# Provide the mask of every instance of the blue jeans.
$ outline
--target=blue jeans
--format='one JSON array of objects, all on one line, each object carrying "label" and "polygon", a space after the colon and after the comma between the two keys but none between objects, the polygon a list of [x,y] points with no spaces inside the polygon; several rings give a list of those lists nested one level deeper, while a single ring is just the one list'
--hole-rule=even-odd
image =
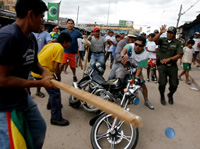
[{"label": "blue jeans", "polygon": [[[46,124],[40,113],[38,108],[36,104],[31,98],[28,94],[28,105],[26,109],[20,110],[21,111],[24,113],[24,117],[26,120],[32,137],[34,146],[35,149],[41,149],[43,145],[45,137],[46,129]],[[10,148],[10,144],[9,140],[8,131],[7,121],[6,112],[0,112],[0,148],[3,149],[8,149]]]},{"label": "blue jeans", "polygon": [[53,89],[45,88],[49,95],[49,99],[48,102],[50,103],[51,109],[51,119],[61,120],[60,119],[62,118],[61,109],[62,108],[61,101],[61,94],[60,89],[56,88],[57,89]]},{"label": "blue jeans", "polygon": [[194,55],[193,53],[194,59],[196,61],[198,53],[199,53],[199,51],[195,51]]},{"label": "blue jeans", "polygon": [[108,80],[115,79],[116,77],[116,71],[118,67],[118,63],[115,63],[115,60],[112,66],[112,68],[109,75]]},{"label": "blue jeans", "polygon": [[91,60],[91,64],[90,64],[92,68],[96,61],[97,62],[98,61],[102,63],[103,64],[105,64],[105,58],[104,53],[92,53]]}]

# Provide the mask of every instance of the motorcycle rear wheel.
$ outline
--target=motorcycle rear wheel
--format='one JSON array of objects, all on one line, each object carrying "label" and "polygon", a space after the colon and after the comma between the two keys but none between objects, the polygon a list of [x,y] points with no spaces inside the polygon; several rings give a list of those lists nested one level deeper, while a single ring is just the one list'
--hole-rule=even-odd
[{"label": "motorcycle rear wheel", "polygon": [[74,108],[76,108],[76,109],[80,107],[81,103],[81,101],[74,97],[75,96],[70,95],[69,100],[69,105]]},{"label": "motorcycle rear wheel", "polygon": [[[94,92],[94,96],[95,95],[106,100],[111,100],[110,97],[105,89],[98,89]],[[87,103],[84,103],[83,106],[84,109],[90,112],[96,112],[98,109],[99,111],[99,109]]]},{"label": "motorcycle rear wheel", "polygon": [[[81,101],[73,96],[71,95],[70,94],[69,101],[69,105],[74,108],[79,108],[81,104]],[[89,80],[84,80],[80,82],[79,81],[79,85],[80,89],[87,91],[88,89],[87,85],[88,87],[88,84],[84,84]]]}]

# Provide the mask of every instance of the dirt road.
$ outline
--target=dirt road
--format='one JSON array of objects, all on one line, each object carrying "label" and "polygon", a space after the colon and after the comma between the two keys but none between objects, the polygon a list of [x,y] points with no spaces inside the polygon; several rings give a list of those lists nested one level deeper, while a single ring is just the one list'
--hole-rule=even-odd
[{"label": "dirt road", "polygon": [[[180,81],[179,87],[177,91],[174,96],[174,105],[170,105],[162,106],[160,103],[160,99],[158,89],[158,84],[153,82],[146,82],[149,94],[149,99],[154,106],[155,106],[155,110],[151,110],[144,106],[144,101],[142,95],[140,95],[140,103],[138,106],[130,105],[130,111],[137,114],[142,117],[143,126],[139,130],[139,139],[138,144],[136,148],[141,149],[167,149],[171,148],[176,149],[196,149],[200,148],[200,144],[198,142],[200,138],[199,128],[200,128],[199,114],[200,112],[200,92],[190,90],[188,85],[183,82],[185,81]],[[33,99],[37,102],[39,108],[47,124],[47,130],[45,142],[43,148],[46,149],[92,149],[90,141],[90,137],[91,127],[89,124],[89,120],[95,116],[95,114],[87,112],[83,108],[78,109],[74,109],[68,105],[68,101],[69,95],[62,91],[62,101],[63,107],[62,111],[63,117],[70,121],[70,126],[64,127],[54,126],[50,124],[50,111],[46,109],[47,99],[48,101],[48,95],[46,91],[42,87],[42,90],[46,96],[45,98],[40,98],[35,95],[35,88],[31,89]],[[68,74],[62,73],[62,83],[72,84],[72,73],[70,69],[67,69]],[[172,127],[175,131],[175,137],[172,139],[167,138],[165,135],[165,128]],[[109,62],[107,62],[107,68],[104,76],[107,80],[108,75],[110,71],[109,66]],[[78,66],[77,71],[77,76],[80,81],[82,76],[82,72]],[[142,70],[145,77],[146,75],[146,70]],[[166,91],[166,95],[168,92],[168,86]]]}]

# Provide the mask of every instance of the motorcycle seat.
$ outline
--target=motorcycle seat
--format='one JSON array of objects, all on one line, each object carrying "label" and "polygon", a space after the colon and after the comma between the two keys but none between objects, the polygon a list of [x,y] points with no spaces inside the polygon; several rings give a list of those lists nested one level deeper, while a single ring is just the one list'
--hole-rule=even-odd
[{"label": "motorcycle seat", "polygon": [[116,78],[118,79],[107,80],[107,81],[102,84],[105,85],[110,85],[108,86],[112,85],[115,85],[119,83],[120,79]]}]

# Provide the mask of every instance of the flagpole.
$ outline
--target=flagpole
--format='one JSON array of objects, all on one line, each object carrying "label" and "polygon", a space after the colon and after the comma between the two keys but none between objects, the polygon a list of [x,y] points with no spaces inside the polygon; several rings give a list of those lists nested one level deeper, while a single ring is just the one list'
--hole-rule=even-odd
[{"label": "flagpole", "polygon": [[[49,11],[48,9],[47,14],[47,23],[49,21],[48,19],[49,15],[48,17],[49,13],[48,15]],[[49,6],[49,1],[48,3],[48,8]]]},{"label": "flagpole", "polygon": [[57,24],[59,27],[59,20],[60,8],[61,1],[59,2],[59,6],[58,11],[59,9],[58,14],[58,24]]}]

